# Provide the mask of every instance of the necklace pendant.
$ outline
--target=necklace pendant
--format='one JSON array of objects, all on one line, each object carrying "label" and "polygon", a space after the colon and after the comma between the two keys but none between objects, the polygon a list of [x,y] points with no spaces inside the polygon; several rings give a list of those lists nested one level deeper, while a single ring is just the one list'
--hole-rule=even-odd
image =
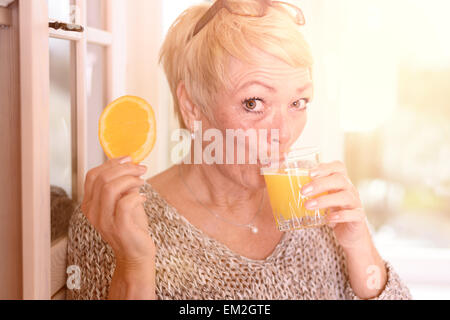
[{"label": "necklace pendant", "polygon": [[252,232],[252,233],[257,234],[259,230],[258,229],[256,226],[249,226]]}]

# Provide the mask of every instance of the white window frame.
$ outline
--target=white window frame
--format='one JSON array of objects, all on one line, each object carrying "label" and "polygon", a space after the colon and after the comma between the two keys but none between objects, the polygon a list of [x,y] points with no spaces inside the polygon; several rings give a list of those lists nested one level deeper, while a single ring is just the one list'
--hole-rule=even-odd
[{"label": "white window frame", "polygon": [[50,259],[61,255],[64,260],[66,256],[59,254],[59,248],[66,248],[59,242],[52,245],[50,239],[50,222],[49,135],[49,37],[74,41],[76,54],[76,99],[77,165],[76,200],[82,199],[84,179],[87,171],[87,106],[85,68],[86,52],[88,43],[98,44],[106,48],[106,72],[104,76],[105,81],[106,99],[110,101],[124,94],[125,88],[125,43],[126,31],[122,28],[126,25],[124,16],[126,2],[122,0],[105,0],[106,31],[87,27],[86,18],[87,0],[74,0],[80,14],[78,23],[85,27],[85,32],[79,33],[49,29],[48,6],[47,0],[19,0],[21,87],[22,181],[23,299],[50,299],[65,283],[65,278],[51,277],[64,263],[56,264]]}]

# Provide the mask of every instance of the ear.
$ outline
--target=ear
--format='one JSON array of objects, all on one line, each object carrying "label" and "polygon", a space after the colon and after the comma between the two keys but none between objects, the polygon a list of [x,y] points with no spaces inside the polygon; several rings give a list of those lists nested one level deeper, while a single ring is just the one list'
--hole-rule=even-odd
[{"label": "ear", "polygon": [[193,103],[187,91],[185,86],[184,81],[180,81],[177,87],[177,95],[180,111],[187,129],[193,130],[194,126],[194,121],[200,120],[200,111],[198,107]]}]

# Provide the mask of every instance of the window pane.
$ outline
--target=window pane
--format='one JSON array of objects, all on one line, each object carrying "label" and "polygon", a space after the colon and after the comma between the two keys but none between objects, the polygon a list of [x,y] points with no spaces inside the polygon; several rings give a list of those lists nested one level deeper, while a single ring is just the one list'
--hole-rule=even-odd
[{"label": "window pane", "polygon": [[74,18],[74,13],[71,11],[73,11],[75,7],[71,6],[71,0],[48,0],[48,4],[49,18],[51,20],[56,20],[69,23],[72,22],[76,22],[71,18]]},{"label": "window pane", "polygon": [[73,125],[75,117],[74,112],[75,109],[74,72],[75,61],[72,52],[72,45],[70,41],[57,39],[49,39],[50,75],[50,84],[49,111],[50,153],[51,217],[51,238],[54,240],[67,232],[67,228],[70,215],[73,211],[75,202],[72,199],[76,189],[76,150],[74,153],[74,146],[76,146],[76,134],[72,133],[74,129]]},{"label": "window pane", "polygon": [[105,157],[98,139],[98,123],[101,113],[106,105],[105,78],[105,50],[102,46],[91,44],[87,44],[86,71],[86,76],[88,119],[88,164],[88,170],[104,163]]},{"label": "window pane", "polygon": [[375,228],[377,242],[387,246],[402,245],[415,247],[450,248],[450,54],[449,41],[443,41],[450,26],[446,13],[450,8],[448,1],[411,1],[407,0],[371,2],[370,6],[364,2],[350,0],[351,12],[337,31],[346,35],[341,40],[342,59],[341,108],[343,115],[341,124],[346,131],[346,163],[353,182],[357,183],[369,220]]},{"label": "window pane", "polygon": [[87,1],[87,26],[95,28],[105,30],[106,28],[106,23],[105,19],[106,17],[105,13],[106,9],[106,0],[91,0]]}]

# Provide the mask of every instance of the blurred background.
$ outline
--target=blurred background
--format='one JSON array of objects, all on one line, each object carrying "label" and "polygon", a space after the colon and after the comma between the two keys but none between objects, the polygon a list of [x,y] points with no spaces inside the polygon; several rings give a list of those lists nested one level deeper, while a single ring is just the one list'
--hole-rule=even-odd
[{"label": "blurred background", "polygon": [[[445,0],[303,0],[294,2],[304,10],[307,22],[304,31],[312,47],[315,58],[314,78],[315,97],[304,134],[299,139],[298,144],[321,146],[323,161],[341,160],[345,162],[352,180],[359,190],[377,246],[385,259],[391,262],[410,287],[415,299],[450,299],[450,40],[448,42],[450,2]],[[145,162],[149,167],[147,178],[170,167],[171,133],[178,126],[173,114],[170,92],[158,61],[158,52],[168,28],[182,11],[201,0],[111,0],[110,7],[115,6],[117,21],[105,21],[104,7],[108,0],[87,0],[87,25],[94,40],[88,41],[85,63],[85,84],[87,99],[87,171],[106,160],[97,139],[98,117],[108,101],[108,89],[113,81],[117,93],[138,95],[148,100],[154,107],[158,120],[158,138],[156,148]],[[74,103],[71,76],[75,51],[68,40],[51,38],[49,43],[50,55],[50,177],[52,186],[59,187],[70,197],[76,192],[74,146]],[[72,20],[78,12],[70,0],[49,0],[49,19]],[[108,60],[114,54],[117,73],[108,73]],[[104,35],[107,25],[119,31]]]}]

